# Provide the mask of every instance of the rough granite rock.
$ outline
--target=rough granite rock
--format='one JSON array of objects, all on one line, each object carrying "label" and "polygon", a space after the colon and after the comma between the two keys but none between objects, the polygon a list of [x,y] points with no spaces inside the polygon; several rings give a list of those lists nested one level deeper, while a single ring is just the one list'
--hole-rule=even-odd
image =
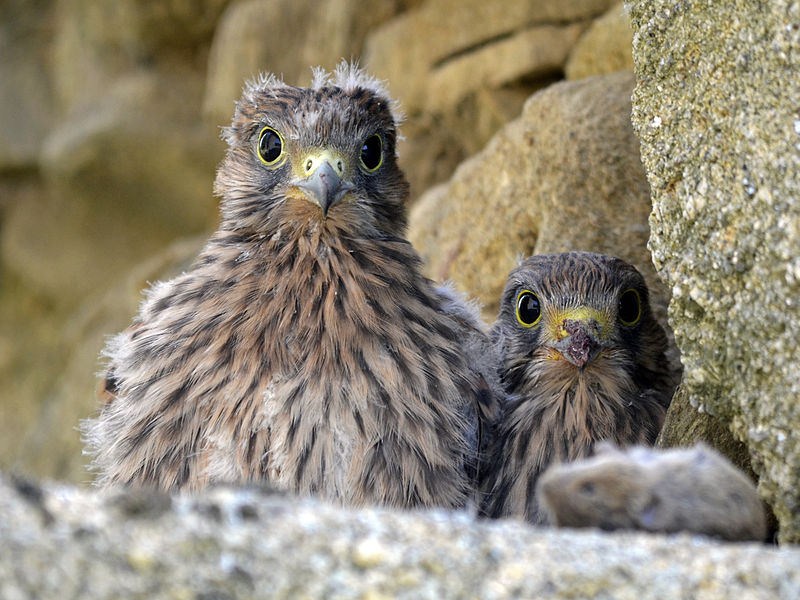
[{"label": "rough granite rock", "polygon": [[725,544],[701,537],[536,529],[519,522],[477,522],[464,512],[429,511],[416,513],[371,509],[352,511],[255,489],[216,488],[196,497],[171,498],[139,492],[104,496],[69,486],[16,481],[0,477],[0,597],[10,600],[80,598],[84,600],[144,598],[152,599],[319,598],[331,599],[570,598],[705,599],[794,599],[800,596],[800,549],[777,549],[758,544]]},{"label": "rough granite rock", "polygon": [[518,258],[537,253],[584,250],[616,255],[639,267],[652,289],[656,314],[664,319],[667,300],[654,270],[646,246],[648,236],[649,190],[639,158],[637,141],[630,125],[630,95],[633,85],[632,73],[622,72],[554,85],[528,99],[521,117],[505,126],[482,151],[461,164],[449,182],[425,193],[411,210],[409,237],[427,263],[429,277],[451,280],[484,304],[486,317],[493,320],[508,272],[517,264]]},{"label": "rough granite rock", "polygon": [[779,540],[800,543],[800,439],[797,435],[800,391],[800,251],[800,117],[797,100],[800,95],[800,3],[793,0],[706,2],[691,0],[644,0],[631,3],[637,84],[634,93],[632,121],[642,144],[642,157],[653,193],[651,246],[654,263],[672,291],[670,318],[685,367],[684,384],[692,406],[715,417],[748,446],[763,498],[771,505],[780,525]]}]

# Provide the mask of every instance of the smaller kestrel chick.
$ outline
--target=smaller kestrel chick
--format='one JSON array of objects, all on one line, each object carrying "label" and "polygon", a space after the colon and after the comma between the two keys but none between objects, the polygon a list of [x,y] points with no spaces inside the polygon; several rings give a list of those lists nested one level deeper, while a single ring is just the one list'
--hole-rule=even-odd
[{"label": "smaller kestrel chick", "polygon": [[490,461],[494,469],[485,483],[484,513],[491,517],[517,516],[538,524],[545,520],[535,493],[538,476],[552,463],[569,462],[590,455],[596,442],[609,439],[621,446],[654,443],[680,375],[665,356],[667,336],[651,312],[646,283],[636,268],[620,259],[584,252],[531,256],[510,273],[502,296],[500,312],[490,334],[501,359],[500,371],[507,398]]},{"label": "smaller kestrel chick", "polygon": [[567,527],[596,527],[608,530],[631,529],[669,533],[685,531],[713,536],[732,541],[764,540],[766,536],[766,521],[764,507],[751,480],[716,451],[703,444],[692,447],[663,450],[635,447],[623,452],[609,444],[600,444],[594,457],[568,464],[556,465],[546,471],[539,482],[537,492],[550,523]]}]

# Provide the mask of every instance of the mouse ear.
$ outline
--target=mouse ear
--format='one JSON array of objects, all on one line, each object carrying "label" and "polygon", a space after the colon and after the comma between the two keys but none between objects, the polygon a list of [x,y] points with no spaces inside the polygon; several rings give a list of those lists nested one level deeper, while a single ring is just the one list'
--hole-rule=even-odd
[{"label": "mouse ear", "polygon": [[621,449],[617,447],[614,443],[609,440],[603,440],[597,443],[596,443],[593,450],[593,454],[597,456],[606,455],[622,454]]}]

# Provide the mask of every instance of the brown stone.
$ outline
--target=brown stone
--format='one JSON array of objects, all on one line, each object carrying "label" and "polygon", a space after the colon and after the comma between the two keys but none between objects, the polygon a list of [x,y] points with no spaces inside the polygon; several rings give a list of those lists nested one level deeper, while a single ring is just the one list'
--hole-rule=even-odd
[{"label": "brown stone", "polygon": [[[429,104],[428,75],[452,61],[459,62],[462,57],[475,53],[480,54],[484,49],[497,44],[501,45],[530,44],[530,41],[508,43],[516,33],[542,25],[554,25],[586,20],[605,11],[611,4],[611,0],[533,0],[501,2],[487,2],[483,0],[431,0],[391,21],[369,36],[365,52],[366,64],[377,76],[391,80],[393,91],[411,113]],[[515,62],[529,62],[529,57],[522,56],[501,65],[498,61],[492,66],[499,71],[515,69]],[[455,79],[457,86],[471,85],[469,80]]]},{"label": "brown stone", "polygon": [[179,236],[206,231],[217,222],[217,203],[211,192],[216,165],[224,153],[217,131],[190,114],[191,98],[198,106],[202,79],[188,73],[181,77],[157,76],[147,71],[119,78],[102,97],[82,111],[75,111],[61,121],[44,141],[39,164],[46,183],[44,193],[30,201],[13,203],[2,226],[2,259],[7,267],[39,290],[61,301],[77,298],[107,284],[113,278]]}]

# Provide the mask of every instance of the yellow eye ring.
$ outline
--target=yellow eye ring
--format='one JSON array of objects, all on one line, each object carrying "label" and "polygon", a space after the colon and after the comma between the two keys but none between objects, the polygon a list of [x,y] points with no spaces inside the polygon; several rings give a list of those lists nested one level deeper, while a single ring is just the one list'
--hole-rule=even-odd
[{"label": "yellow eye ring", "polygon": [[521,290],[517,296],[515,305],[516,307],[516,317],[518,322],[525,328],[529,328],[535,325],[541,320],[542,316],[541,305],[538,296],[533,292],[529,290]]},{"label": "yellow eye ring", "polygon": [[264,126],[261,130],[258,137],[257,152],[259,158],[261,162],[268,166],[275,166],[285,154],[284,147],[284,140],[281,134],[276,130],[268,126]]},{"label": "yellow eye ring", "polygon": [[621,322],[627,326],[633,326],[640,320],[642,313],[641,297],[636,289],[630,288],[621,293],[618,302],[618,316]]},{"label": "yellow eye ring", "polygon": [[383,144],[382,137],[377,133],[368,137],[363,143],[361,148],[360,157],[361,166],[369,173],[373,173],[381,167],[383,162]]}]

